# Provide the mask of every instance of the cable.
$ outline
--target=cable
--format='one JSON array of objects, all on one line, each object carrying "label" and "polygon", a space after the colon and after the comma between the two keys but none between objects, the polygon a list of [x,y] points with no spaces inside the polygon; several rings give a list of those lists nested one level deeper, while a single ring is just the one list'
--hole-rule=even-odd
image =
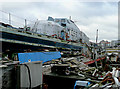
[{"label": "cable", "polygon": [[30,70],[27,64],[24,64],[27,69],[28,69],[29,81],[30,84],[28,89],[32,89],[31,86],[31,77]]},{"label": "cable", "polygon": [[0,10],[0,11],[4,13],[9,14],[9,13],[2,10]]},{"label": "cable", "polygon": [[[8,14],[12,14],[11,15],[20,19],[21,19],[25,20],[26,19],[19,16],[6,12],[2,10],[0,10],[0,12]],[[27,21],[34,22],[36,21],[30,20],[27,19]]]}]

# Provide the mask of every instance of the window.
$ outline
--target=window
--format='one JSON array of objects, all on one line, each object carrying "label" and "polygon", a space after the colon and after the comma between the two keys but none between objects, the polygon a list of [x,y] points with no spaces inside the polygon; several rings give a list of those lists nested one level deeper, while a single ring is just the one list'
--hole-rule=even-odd
[{"label": "window", "polygon": [[70,29],[67,30],[70,31]]},{"label": "window", "polygon": [[61,19],[61,22],[65,22],[65,19]]},{"label": "window", "polygon": [[57,19],[54,21],[58,23],[58,22],[61,20]]}]

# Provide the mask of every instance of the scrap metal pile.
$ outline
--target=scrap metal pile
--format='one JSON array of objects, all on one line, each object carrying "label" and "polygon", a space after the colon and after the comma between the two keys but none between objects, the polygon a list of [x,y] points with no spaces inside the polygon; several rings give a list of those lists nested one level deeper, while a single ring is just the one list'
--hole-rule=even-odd
[{"label": "scrap metal pile", "polygon": [[[55,60],[50,61],[43,64],[43,73],[47,73],[45,71],[44,69],[48,69],[46,70],[48,73],[48,71],[54,74],[62,75],[67,76],[76,76],[79,80],[79,77],[81,77],[85,80],[83,81],[88,81],[90,82],[89,85],[85,86],[86,87],[92,89],[96,87],[102,89],[111,89],[115,87],[120,87],[120,65],[117,63],[120,63],[118,60],[119,60],[118,55],[112,55],[110,56],[106,56],[99,58],[96,60],[97,62],[98,67],[95,66],[95,60],[88,58],[87,58],[84,56],[80,56],[68,58],[63,58]],[[114,59],[116,60],[113,60]]]}]

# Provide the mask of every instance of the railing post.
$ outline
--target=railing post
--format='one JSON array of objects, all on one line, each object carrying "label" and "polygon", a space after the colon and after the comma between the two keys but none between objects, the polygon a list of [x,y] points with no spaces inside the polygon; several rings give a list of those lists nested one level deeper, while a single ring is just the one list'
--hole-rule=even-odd
[{"label": "railing post", "polygon": [[11,25],[11,14],[9,12],[9,25]]},{"label": "railing post", "polygon": [[27,28],[27,20],[25,18],[25,31]]}]

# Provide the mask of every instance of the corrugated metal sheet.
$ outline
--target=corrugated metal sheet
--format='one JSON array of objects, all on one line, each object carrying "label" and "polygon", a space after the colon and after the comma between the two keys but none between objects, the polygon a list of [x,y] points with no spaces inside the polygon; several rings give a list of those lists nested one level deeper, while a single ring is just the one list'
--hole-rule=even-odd
[{"label": "corrugated metal sheet", "polygon": [[[43,80],[42,73],[42,63],[40,62],[33,62],[29,63],[26,63],[30,70],[31,82],[31,86],[32,88],[36,87],[40,85],[42,85],[42,78]],[[27,68],[23,65],[21,65],[20,68],[20,86],[21,88],[19,89],[27,89],[29,87],[30,83],[29,78],[29,74]]]}]

